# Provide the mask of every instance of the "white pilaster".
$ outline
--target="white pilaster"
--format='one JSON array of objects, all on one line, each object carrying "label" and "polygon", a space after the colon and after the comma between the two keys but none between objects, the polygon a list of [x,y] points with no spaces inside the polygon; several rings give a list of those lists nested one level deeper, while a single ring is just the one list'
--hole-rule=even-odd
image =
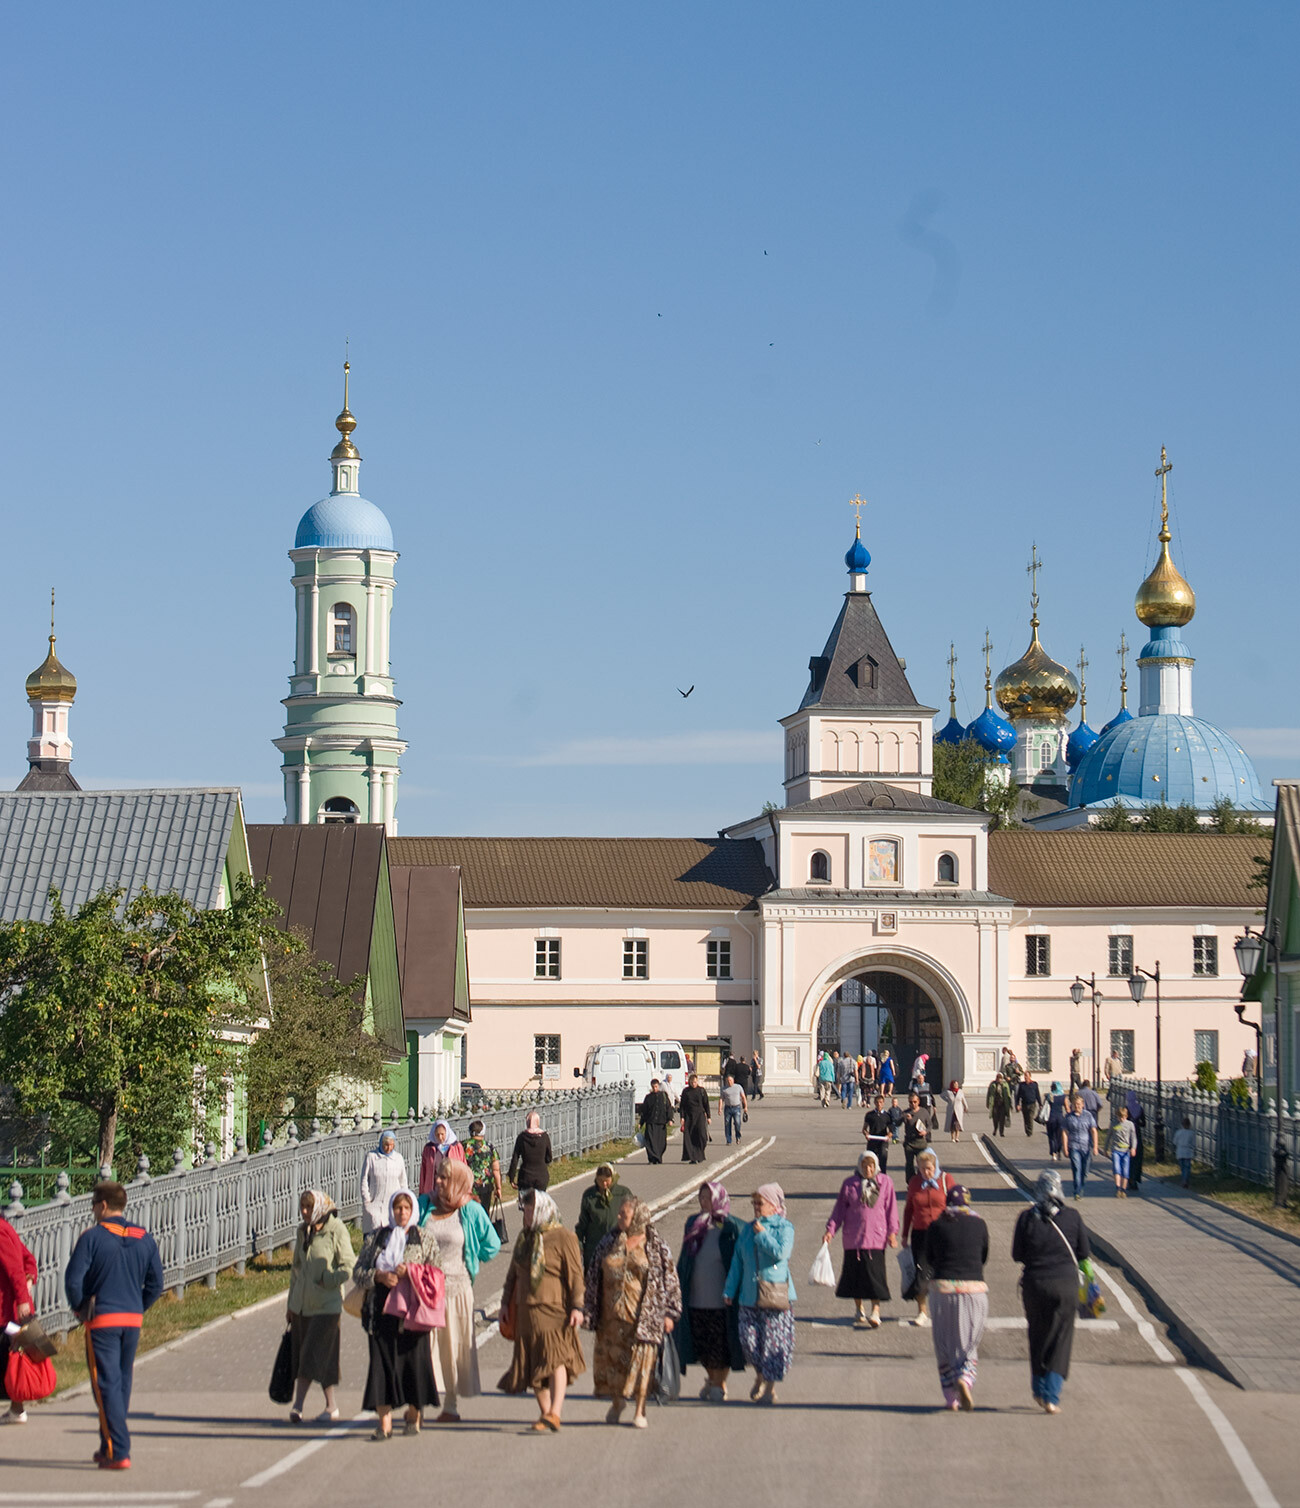
[{"label": "white pilaster", "polygon": [[395,809],[396,795],[396,770],[388,769],[383,772],[384,778],[383,784],[384,802],[384,823],[388,837],[396,835]]},{"label": "white pilaster", "polygon": [[380,591],[379,606],[381,650],[378,673],[386,677],[390,676],[390,619],[392,603],[391,587],[386,586]]},{"label": "white pilaster", "polygon": [[310,823],[312,819],[310,796],[310,768],[305,762],[298,769],[297,775],[298,783],[298,821],[300,825]]},{"label": "white pilaster", "polygon": [[307,627],[308,637],[308,673],[315,675],[318,670],[319,630],[319,589],[314,577],[309,588],[309,619]]},{"label": "white pilaster", "polygon": [[382,814],[383,801],[382,786],[382,771],[372,764],[367,771],[369,796],[368,801],[367,822],[374,823],[386,820]]},{"label": "white pilaster", "polygon": [[367,577],[366,586],[365,631],[365,674],[374,676],[376,663],[375,642],[375,589],[373,584]]}]

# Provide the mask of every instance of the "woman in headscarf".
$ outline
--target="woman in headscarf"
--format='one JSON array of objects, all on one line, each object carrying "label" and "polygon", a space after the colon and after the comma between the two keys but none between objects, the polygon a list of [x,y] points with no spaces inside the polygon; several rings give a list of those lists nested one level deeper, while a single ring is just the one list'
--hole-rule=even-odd
[{"label": "woman in headscarf", "polygon": [[1033,1206],[1020,1214],[1013,1235],[1012,1258],[1023,1265],[1021,1292],[1028,1324],[1032,1392],[1036,1403],[1048,1414],[1058,1413],[1062,1389],[1068,1373],[1079,1293],[1079,1264],[1090,1256],[1088,1236],[1079,1212],[1066,1206],[1059,1174],[1050,1168],[1040,1174],[1035,1185]]},{"label": "woman in headscarf", "polygon": [[562,1226],[556,1202],[543,1191],[528,1188],[518,1196],[523,1228],[515,1244],[502,1296],[502,1314],[513,1318],[514,1346],[511,1367],[497,1385],[507,1393],[535,1392],[541,1417],[532,1425],[533,1432],[559,1432],[567,1384],[586,1370],[577,1332],[582,1323],[585,1288],[580,1249],[576,1237]]},{"label": "woman in headscarf", "polygon": [[[855,1328],[880,1328],[880,1302],[889,1300],[885,1248],[897,1248],[899,1224],[895,1188],[888,1176],[880,1171],[877,1155],[868,1149],[859,1156],[856,1172],[845,1178],[827,1224],[823,1242],[829,1245],[837,1230],[841,1231],[845,1259],[835,1295],[855,1301]],[[869,1319],[863,1309],[869,1300],[871,1307]]]},{"label": "woman in headscarf", "polygon": [[407,1186],[409,1181],[404,1157],[398,1152],[394,1131],[386,1129],[380,1135],[378,1147],[366,1155],[361,1176],[362,1234],[366,1236],[386,1222],[390,1197],[396,1190]]},{"label": "woman in headscarf", "polygon": [[1139,1189],[1142,1178],[1144,1155],[1144,1133],[1146,1121],[1146,1114],[1137,1093],[1129,1089],[1126,1098],[1126,1104],[1129,1114],[1129,1121],[1133,1124],[1135,1132],[1135,1142],[1130,1161],[1130,1168],[1127,1187],[1129,1192],[1135,1192]]},{"label": "woman in headscarf", "polygon": [[502,1180],[500,1163],[496,1149],[484,1136],[485,1125],[483,1119],[473,1119],[468,1126],[469,1136],[463,1144],[467,1163],[472,1174],[474,1196],[490,1215],[495,1204],[500,1204],[502,1199]]},{"label": "woman in headscarf", "polygon": [[688,1086],[682,1093],[679,1105],[679,1113],[681,1117],[682,1160],[692,1163],[705,1162],[711,1116],[710,1102],[706,1091],[700,1086],[698,1074],[691,1073]]},{"label": "woman in headscarf", "polygon": [[467,1162],[465,1151],[454,1129],[446,1119],[439,1119],[432,1124],[421,1158],[419,1194],[434,1194],[438,1170],[448,1158],[463,1163]]},{"label": "woman in headscarf", "polygon": [[930,1301],[933,1327],[932,1338],[944,1397],[949,1411],[974,1410],[973,1391],[977,1373],[978,1349],[988,1318],[988,1288],[983,1275],[990,1245],[987,1224],[970,1209],[969,1191],[959,1184],[948,1192],[945,1212],[929,1227],[928,1254],[932,1270]]},{"label": "woman in headscarf", "polygon": [[769,1405],[777,1403],[775,1387],[787,1375],[793,1354],[795,1335],[792,1307],[797,1297],[789,1269],[789,1259],[793,1249],[794,1228],[786,1216],[785,1196],[779,1183],[762,1184],[752,1195],[754,1221],[742,1226],[724,1288],[725,1303],[738,1305],[740,1338],[745,1360],[755,1368],[756,1380],[749,1396],[754,1401]]},{"label": "woman in headscarf", "polygon": [[611,1399],[605,1422],[617,1424],[627,1401],[634,1403],[633,1428],[647,1428],[645,1405],[654,1374],[659,1349],[681,1315],[681,1288],[669,1249],[652,1226],[650,1206],[638,1198],[629,1198],[619,1206],[616,1227],[598,1244],[588,1271],[584,1301],[585,1323],[596,1332],[593,1396]]},{"label": "woman in headscarf", "polygon": [[340,1377],[340,1321],[343,1289],[351,1275],[354,1259],[349,1235],[330,1197],[321,1190],[307,1189],[300,1197],[301,1223],[296,1234],[291,1267],[291,1283],[287,1303],[287,1317],[290,1328],[295,1395],[289,1417],[292,1424],[301,1423],[306,1396],[313,1382],[323,1387],[326,1407],[320,1421],[333,1421],[340,1418],[335,1393]]},{"label": "woman in headscarf", "polygon": [[968,1113],[968,1106],[966,1097],[959,1081],[954,1078],[943,1095],[947,1105],[945,1128],[950,1134],[952,1142],[956,1143],[960,1141],[961,1132]]},{"label": "woman in headscarf", "polygon": [[434,1196],[420,1196],[420,1224],[433,1232],[438,1243],[438,1264],[445,1277],[446,1325],[434,1331],[434,1379],[442,1395],[442,1408],[436,1423],[459,1423],[458,1400],[477,1396],[481,1393],[474,1323],[473,1282],[482,1263],[491,1260],[500,1251],[500,1241],[482,1204],[473,1198],[473,1176],[468,1165],[447,1159],[437,1173]]},{"label": "woman in headscarf", "polygon": [[1053,1162],[1060,1161],[1064,1155],[1064,1119],[1066,1112],[1065,1094],[1059,1081],[1053,1081],[1050,1089],[1048,1118],[1046,1126],[1049,1154]]},{"label": "woman in headscarf", "polygon": [[549,1184],[549,1166],[552,1160],[552,1148],[549,1134],[542,1129],[540,1112],[533,1110],[525,1116],[525,1129],[516,1138],[507,1173],[508,1179],[521,1195],[528,1190],[545,1191]]},{"label": "woman in headscarf", "polygon": [[432,1231],[418,1224],[418,1195],[407,1187],[391,1195],[386,1224],[372,1233],[365,1242],[352,1276],[364,1293],[362,1323],[369,1340],[369,1366],[362,1406],[377,1413],[377,1425],[371,1439],[391,1440],[393,1408],[405,1404],[405,1435],[419,1434],[424,1407],[440,1402],[432,1365],[432,1349],[427,1331],[406,1331],[401,1317],[384,1312],[388,1294],[406,1276],[408,1268],[421,1264],[438,1264],[438,1243]]},{"label": "woman in headscarf", "polygon": [[739,1309],[724,1302],[724,1287],[742,1224],[730,1211],[729,1193],[720,1182],[705,1182],[698,1191],[699,1213],[687,1217],[677,1270],[684,1311],[672,1334],[683,1370],[698,1362],[707,1375],[699,1395],[703,1401],[724,1402],[729,1371],[742,1371],[745,1363],[740,1341]]},{"label": "woman in headscarf", "polygon": [[941,1171],[937,1155],[932,1149],[928,1148],[916,1156],[916,1173],[908,1182],[902,1229],[902,1240],[909,1243],[916,1269],[913,1293],[918,1311],[911,1324],[926,1328],[931,1322],[928,1310],[928,1289],[930,1273],[928,1254],[929,1229],[944,1211],[948,1192],[955,1186],[955,1179]]},{"label": "woman in headscarf", "polygon": [[589,1268],[597,1246],[614,1229],[620,1205],[627,1199],[632,1197],[629,1191],[619,1185],[618,1175],[610,1164],[601,1164],[595,1170],[593,1183],[583,1194],[578,1218],[575,1227],[575,1234],[581,1245],[584,1271]]}]

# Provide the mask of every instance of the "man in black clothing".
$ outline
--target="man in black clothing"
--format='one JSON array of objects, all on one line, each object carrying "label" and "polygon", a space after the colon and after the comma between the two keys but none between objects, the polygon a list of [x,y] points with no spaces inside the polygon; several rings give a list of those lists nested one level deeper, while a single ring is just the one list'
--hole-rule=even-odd
[{"label": "man in black clothing", "polygon": [[879,1168],[882,1173],[887,1171],[888,1157],[894,1129],[891,1116],[885,1105],[884,1094],[876,1094],[874,1108],[868,1110],[863,1120],[863,1134],[869,1150],[876,1154],[879,1161]]},{"label": "man in black clothing", "polygon": [[915,1158],[929,1147],[933,1121],[932,1112],[921,1105],[920,1096],[914,1092],[909,1095],[909,1107],[903,1117],[902,1131],[905,1159],[905,1178],[910,1181],[915,1171]]},{"label": "man in black clothing", "polygon": [[668,1128],[674,1119],[671,1099],[662,1089],[658,1077],[651,1080],[651,1090],[639,1107],[639,1115],[644,1127],[644,1138],[648,1161],[652,1163],[661,1163],[666,1150]]},{"label": "man in black clothing", "polygon": [[1041,1092],[1038,1086],[1033,1080],[1032,1071],[1025,1069],[1023,1078],[1016,1091],[1015,1103],[1022,1113],[1026,1135],[1032,1137],[1035,1119],[1041,1100]]}]

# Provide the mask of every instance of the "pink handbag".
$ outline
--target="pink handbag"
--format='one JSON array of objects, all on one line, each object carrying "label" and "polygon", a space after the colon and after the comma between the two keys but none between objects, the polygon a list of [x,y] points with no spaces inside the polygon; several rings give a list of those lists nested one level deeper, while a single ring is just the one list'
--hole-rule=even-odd
[{"label": "pink handbag", "polygon": [[406,1331],[425,1332],[444,1327],[446,1322],[445,1299],[445,1278],[440,1268],[426,1264],[415,1264],[408,1267],[407,1272],[389,1292],[384,1305],[384,1313],[401,1318]]}]

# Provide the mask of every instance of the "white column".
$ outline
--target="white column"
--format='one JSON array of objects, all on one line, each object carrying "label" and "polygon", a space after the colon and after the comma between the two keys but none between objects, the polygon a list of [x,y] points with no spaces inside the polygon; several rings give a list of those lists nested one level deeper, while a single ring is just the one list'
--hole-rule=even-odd
[{"label": "white column", "polygon": [[378,663],[378,674],[387,677],[391,674],[389,659],[391,596],[391,588],[386,586],[381,589],[378,602],[380,645],[380,651]]},{"label": "white column", "polygon": [[396,784],[397,771],[391,769],[383,771],[384,779],[383,789],[384,795],[384,823],[389,836],[396,836],[395,814]]},{"label": "white column", "polygon": [[308,640],[308,656],[307,673],[315,675],[318,670],[318,656],[319,636],[318,632],[319,588],[314,577],[309,586],[309,610],[307,626]]},{"label": "white column", "polygon": [[300,677],[304,672],[305,659],[304,636],[304,588],[300,585],[295,585],[295,610],[296,644],[294,674]]},{"label": "white column", "polygon": [[367,578],[366,587],[365,630],[366,639],[365,656],[365,674],[370,675],[376,674],[375,631],[375,589],[372,582]]},{"label": "white column", "polygon": [[298,823],[303,824],[310,824],[311,820],[310,805],[310,771],[304,757],[304,763],[298,768]]},{"label": "white column", "polygon": [[382,771],[372,764],[367,770],[369,796],[366,820],[371,823],[375,823],[386,820],[383,814]]}]

